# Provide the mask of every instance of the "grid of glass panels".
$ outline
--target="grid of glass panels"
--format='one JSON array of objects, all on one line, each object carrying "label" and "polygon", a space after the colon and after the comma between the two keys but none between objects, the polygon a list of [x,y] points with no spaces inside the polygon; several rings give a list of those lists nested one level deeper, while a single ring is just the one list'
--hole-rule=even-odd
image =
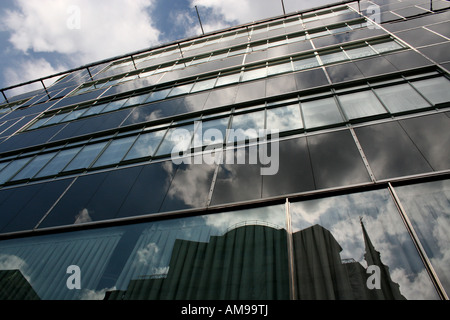
[{"label": "grid of glass panels", "polygon": [[351,47],[337,48],[333,51],[327,51],[321,52],[317,55],[312,54],[304,56],[292,57],[288,59],[255,65],[228,72],[224,71],[219,73],[215,78],[198,78],[195,82],[185,83],[166,88],[155,88],[152,92],[133,96],[110,102],[104,103],[97,103],[91,106],[79,106],[72,110],[62,110],[50,115],[45,115],[32,124],[28,129],[34,129],[50,125],[69,121],[80,118],[108,112],[141,104],[150,103],[185,94],[207,90],[230,84],[243,82],[265,78],[271,76],[303,70],[333,63],[342,62],[378,54],[376,50],[371,49],[373,44],[386,46],[395,51],[404,48],[394,40],[386,41],[387,40],[372,42],[366,42],[362,43],[357,47]]},{"label": "grid of glass panels", "polygon": [[420,76],[405,76],[386,81],[370,82],[365,85],[330,91],[310,96],[303,96],[291,99],[267,102],[265,104],[237,109],[218,114],[204,114],[201,118],[183,120],[183,122],[145,128],[137,133],[123,133],[112,138],[105,138],[101,142],[99,138],[66,146],[61,150],[49,152],[45,151],[29,156],[21,156],[17,159],[11,159],[0,162],[0,184],[67,173],[75,171],[100,168],[106,166],[114,166],[131,161],[146,161],[152,158],[168,156],[175,150],[182,154],[193,148],[215,145],[226,145],[263,138],[276,130],[283,135],[342,125],[346,123],[357,122],[382,117],[401,115],[407,112],[415,112],[441,106],[429,100],[431,89],[434,102],[450,101],[450,80],[436,72],[430,72]]},{"label": "grid of glass panels", "polygon": [[[4,276],[2,295],[10,299],[75,300],[183,300],[188,299],[349,300],[439,300],[442,296],[434,282],[442,283],[444,292],[449,290],[446,236],[445,227],[449,223],[448,208],[449,179],[427,182],[417,182],[391,187],[384,186],[335,195],[328,194],[302,199],[287,198],[287,203],[235,209],[207,215],[201,214],[164,220],[145,221],[71,232],[58,232],[30,237],[7,239],[0,242],[3,263],[0,270]],[[83,281],[80,290],[72,290],[66,285],[69,274],[65,271],[70,264],[80,267]],[[429,261],[425,260],[416,243],[425,248]],[[381,288],[377,288],[377,271],[381,272]],[[409,229],[412,225],[417,231],[417,235],[411,235]],[[405,211],[398,210],[397,200],[403,206]],[[426,272],[431,265],[437,273]],[[393,198],[391,191],[397,193],[398,199]],[[21,290],[17,290],[17,283],[21,283]]]},{"label": "grid of glass panels", "polygon": [[[184,68],[206,62],[211,62],[217,60],[242,54],[255,52],[278,46],[284,45],[328,35],[345,32],[367,27],[367,23],[364,19],[351,22],[313,29],[307,31],[294,33],[282,37],[270,38],[265,40],[253,42],[246,45],[242,45],[219,51],[200,55],[193,57],[177,60],[159,65],[152,66],[152,68],[144,67],[142,72],[139,73],[133,72],[129,75],[115,76],[105,80],[101,80],[87,84],[77,90],[76,94],[78,94],[107,86],[111,86],[128,81],[139,78],[147,77],[177,69]],[[147,61],[152,59],[153,55],[144,54],[144,57],[137,57],[132,59],[127,59],[123,62],[117,64],[113,64],[108,70],[114,69],[118,66],[125,67],[125,66],[134,65],[136,70],[148,64]],[[172,49],[174,53],[179,49]],[[155,57],[160,57],[158,53]]]}]

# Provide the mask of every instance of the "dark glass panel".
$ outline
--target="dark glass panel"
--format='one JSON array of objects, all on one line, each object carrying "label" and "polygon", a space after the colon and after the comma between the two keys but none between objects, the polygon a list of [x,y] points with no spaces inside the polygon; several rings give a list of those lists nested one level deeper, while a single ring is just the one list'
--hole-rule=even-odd
[{"label": "dark glass panel", "polygon": [[434,61],[439,64],[450,61],[449,55],[447,54],[450,50],[450,45],[448,41],[444,43],[430,46],[419,48],[418,50]]},{"label": "dark glass panel", "polygon": [[437,181],[411,185],[395,187],[395,190],[406,213],[426,253],[444,288],[448,292],[450,289],[450,267],[446,258],[449,253],[448,240],[449,242],[448,228],[450,221],[450,211],[449,207],[450,197],[450,180]]},{"label": "dark glass panel", "polygon": [[405,41],[414,47],[420,47],[426,45],[434,44],[445,41],[445,38],[439,36],[423,28],[416,28],[409,30],[405,31],[396,33],[396,36]]},{"label": "dark glass panel", "polygon": [[[308,149],[305,137],[296,139],[285,140],[279,142],[279,150],[278,159],[273,152],[271,162],[268,166],[274,166],[270,170],[275,174],[262,176],[263,182],[262,197],[269,197],[289,194],[307,191],[315,189],[314,181]],[[273,143],[269,148],[273,149],[275,147]]]},{"label": "dark glass panel", "polygon": [[31,161],[16,175],[14,177],[12,180],[19,180],[32,178],[38,171],[42,168],[54,157],[56,153],[48,153],[46,154],[38,155]]},{"label": "dark glass panel", "polygon": [[[151,300],[202,299],[289,299],[289,281],[287,247],[286,218],[283,204],[238,211],[104,228],[1,241],[0,248],[4,264],[0,271],[2,276],[14,274],[14,277],[3,278],[2,297],[17,299],[31,298],[49,300],[94,299]],[[80,290],[70,290],[66,285],[68,276],[66,272],[67,266],[76,264],[80,268],[82,281]],[[18,281],[27,290],[16,291]]]},{"label": "dark glass panel", "polygon": [[346,130],[322,134],[307,136],[308,145],[310,152],[316,186],[318,189],[335,187],[361,183],[370,181],[368,173],[358,150],[350,132]]},{"label": "dark glass panel", "polygon": [[165,134],[167,130],[165,128],[164,130],[149,132],[147,133],[145,132],[140,135],[130,150],[126,155],[124,160],[128,160],[147,157],[153,156],[153,155]]},{"label": "dark glass panel", "polygon": [[78,178],[75,182],[58,202],[39,226],[39,228],[43,228],[66,225],[71,225],[75,223],[89,222],[90,216],[87,207],[89,201],[100,187],[105,179],[108,175],[108,172],[83,176]]},{"label": "dark glass panel", "polygon": [[266,95],[267,97],[279,95],[288,93],[296,91],[297,89],[295,78],[292,74],[286,74],[288,75],[283,75],[281,76],[268,78],[266,81]]},{"label": "dark glass panel", "polygon": [[55,175],[62,171],[67,164],[74,158],[81,149],[81,147],[76,147],[78,148],[73,148],[60,151],[54,158],[36,174],[36,178],[47,176]]},{"label": "dark glass panel", "polygon": [[339,95],[338,99],[339,99],[342,108],[348,120],[350,120],[379,115],[387,113],[386,110],[372,91],[360,91],[362,92],[350,93],[352,94]]},{"label": "dark glass panel", "polygon": [[414,143],[419,149],[428,162],[433,168],[435,170],[446,170],[450,168],[450,135],[448,134],[448,129],[450,126],[450,119],[444,114],[439,114],[431,115],[402,120],[400,122],[402,126]]},{"label": "dark glass panel", "polygon": [[368,58],[361,61],[356,61],[354,62],[359,69],[365,77],[367,77],[389,73],[397,71],[397,69],[384,57],[375,57],[371,58]]},{"label": "dark glass panel", "polygon": [[120,162],[128,151],[136,139],[136,135],[124,138],[116,139],[111,142],[94,164],[93,167],[105,166],[106,165],[116,164]]},{"label": "dark glass panel", "polygon": [[383,179],[408,175],[428,172],[432,170],[430,166],[404,131],[397,122],[390,122],[357,128],[356,127],[355,131],[372,170],[377,179]]},{"label": "dark glass panel", "polygon": [[[0,230],[2,230],[15,218],[20,211],[24,209],[27,205],[33,198],[41,189],[43,185],[32,185],[13,189],[1,191],[2,197],[5,197],[5,199],[0,205]],[[35,209],[41,211],[42,208],[38,207]],[[42,212],[43,215],[46,212]]]},{"label": "dark glass panel", "polygon": [[60,124],[53,126],[49,127],[22,133],[14,135],[0,145],[0,152],[5,152],[33,146],[45,143],[60,130],[68,124]]},{"label": "dark glass panel", "polygon": [[236,97],[235,103],[239,103],[252,100],[265,98],[266,96],[266,80],[264,79],[265,80],[260,80],[254,81],[247,83],[243,83],[238,86],[238,89]]},{"label": "dark glass panel", "polygon": [[388,60],[399,70],[405,70],[414,68],[427,66],[432,64],[431,62],[415,51],[410,50],[408,51],[400,52],[391,54],[383,55]]},{"label": "dark glass panel", "polygon": [[294,267],[296,272],[295,283],[299,299],[340,300],[394,300],[439,299],[412,240],[387,189],[377,190],[343,195],[292,203],[289,208],[292,216]]},{"label": "dark glass panel", "polygon": [[201,127],[197,127],[194,137],[194,147],[205,146],[210,146],[218,144],[222,145],[226,139],[227,131],[229,123],[229,117],[224,117],[226,118],[222,118],[206,121],[201,122]]},{"label": "dark glass panel", "polygon": [[217,176],[211,201],[211,205],[216,205],[235,202],[260,199],[261,195],[262,182],[261,165],[255,161],[250,161],[250,153],[252,157],[257,156],[257,146],[244,148],[232,149],[226,151],[223,157],[223,162],[219,167]]},{"label": "dark glass panel", "polygon": [[332,97],[330,98],[320,99],[304,102],[301,103],[301,106],[305,123],[305,128],[310,129],[308,128],[322,127],[334,124],[342,123],[344,121],[334,98]]},{"label": "dark glass panel", "polygon": [[160,209],[177,168],[172,161],[166,161],[151,164],[144,166],[142,170],[128,194],[116,217],[118,218],[127,217],[157,213]]},{"label": "dark glass panel", "polygon": [[196,160],[195,157],[180,159],[183,163],[179,165],[163,203],[159,212],[165,212],[193,208],[202,208],[206,207],[216,164],[206,164],[199,155]]},{"label": "dark glass panel", "polygon": [[264,109],[259,111],[240,114],[234,115],[233,114],[231,128],[232,130],[228,137],[228,143],[233,143],[239,141],[255,139],[259,137],[264,132],[260,131],[263,130],[265,125],[265,113]]},{"label": "dark glass panel", "polygon": [[322,69],[316,69],[314,70],[306,71],[295,73],[294,74],[297,84],[297,89],[300,90],[307,89],[320,86],[327,85],[329,84],[324,72]]},{"label": "dark glass panel", "polygon": [[430,104],[424,99],[408,84],[402,84],[380,88],[375,89],[376,94],[380,97],[381,100],[391,113],[399,113],[411,110],[424,108],[426,107],[430,107]]},{"label": "dark glass panel", "polygon": [[82,148],[81,150],[64,169],[65,172],[69,171],[89,168],[90,166],[100,153],[106,145],[108,141],[104,141],[99,143],[87,145]]},{"label": "dark glass panel", "polygon": [[211,109],[224,106],[231,105],[235,102],[238,86],[233,86],[229,87],[217,89],[212,90],[209,95],[204,106],[204,109]]},{"label": "dark glass panel", "polygon": [[430,102],[434,104],[438,104],[448,102],[450,102],[450,82],[447,78],[443,77],[434,78],[412,82],[411,84],[423,94]]},{"label": "dark glass panel", "polygon": [[11,161],[0,173],[0,184],[2,184],[8,181],[9,180],[18,172],[24,167],[26,166],[31,159],[32,158],[21,158],[23,159],[19,159]]},{"label": "dark glass panel", "polygon": [[329,66],[325,68],[330,78],[333,83],[337,83],[347,81],[355,80],[363,78],[364,76],[356,65],[355,63],[344,63],[346,64],[341,64],[333,66]]},{"label": "dark glass panel", "polygon": [[298,130],[303,128],[302,117],[301,118],[300,108],[298,103],[294,104],[281,107],[268,109],[266,111],[266,129],[275,131],[276,130],[280,132],[294,130]]},{"label": "dark glass panel", "polygon": [[[57,201],[60,196],[69,185],[72,179],[67,179],[63,180],[58,180],[42,184],[42,185],[34,196],[28,201],[24,207],[20,206],[21,210],[17,214],[1,231],[4,233],[28,230],[32,230],[44,216],[55,202]],[[17,189],[18,196],[19,194],[21,198],[16,204],[20,203],[23,199],[22,188]]]}]

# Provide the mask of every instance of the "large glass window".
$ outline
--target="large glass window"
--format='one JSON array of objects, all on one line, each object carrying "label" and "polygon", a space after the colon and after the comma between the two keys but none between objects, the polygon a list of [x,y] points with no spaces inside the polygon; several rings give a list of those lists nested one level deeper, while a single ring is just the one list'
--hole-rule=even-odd
[{"label": "large glass window", "polygon": [[117,139],[113,140],[108,146],[98,159],[94,164],[93,167],[97,167],[114,164],[119,163],[127,152],[136,138],[135,136],[131,136],[125,138]]},{"label": "large glass window", "polygon": [[375,89],[375,91],[385,105],[391,113],[397,113],[427,107],[429,107],[429,103],[424,99],[408,84],[402,84],[398,85],[390,86]]},{"label": "large glass window", "polygon": [[267,109],[266,114],[266,128],[269,134],[271,130],[277,130],[280,132],[294,130],[302,129],[303,127],[299,104],[295,104],[276,108]]},{"label": "large glass window", "polygon": [[[2,261],[1,274],[10,276],[2,288],[2,294],[13,299],[71,300],[78,299],[123,299],[127,300],[148,299],[156,300],[213,299],[227,299],[260,300],[289,299],[289,280],[285,213],[283,204],[274,206],[148,223],[42,236],[22,239],[2,241],[0,247]],[[70,290],[66,284],[68,276],[67,267],[74,264],[80,268],[82,282],[80,290]],[[24,290],[15,290],[19,282]]]},{"label": "large glass window", "polygon": [[331,98],[320,99],[301,103],[301,106],[305,123],[305,127],[308,129],[310,128],[321,127],[334,124],[343,122],[342,116],[339,110],[335,100],[332,96]]},{"label": "large glass window", "polygon": [[412,85],[416,88],[430,101],[434,104],[444,103],[450,101],[450,82],[447,78],[443,77],[434,78],[418,81],[412,82]]},{"label": "large glass window", "polygon": [[106,146],[107,141],[94,144],[84,146],[83,148],[67,166],[63,171],[68,171],[88,168],[97,157],[102,150]]},{"label": "large glass window", "polygon": [[232,124],[231,128],[233,129],[232,134],[230,134],[228,138],[228,142],[231,143],[238,141],[254,139],[258,138],[262,132],[265,126],[265,110],[260,111],[252,112],[234,115],[232,119]]},{"label": "large glass window", "polygon": [[34,158],[11,180],[16,180],[27,179],[32,177],[49,161],[55,156],[55,153],[46,153],[48,154],[39,155]]},{"label": "large glass window", "polygon": [[154,153],[165,134],[167,130],[158,130],[160,131],[155,131],[143,133],[139,136],[134,144],[130,150],[125,156],[124,160],[129,160],[133,159],[153,156]]},{"label": "large glass window", "polygon": [[342,107],[347,119],[351,120],[361,118],[387,113],[387,112],[383,106],[377,98],[372,91],[363,91],[344,95],[339,95],[339,100],[341,103]]},{"label": "large glass window", "polygon": [[0,173],[0,184],[1,184],[7,181],[14,175],[30,161],[30,158],[23,158],[10,162]]},{"label": "large glass window", "polygon": [[437,181],[411,185],[395,187],[396,192],[405,211],[430,261],[446,291],[450,292],[450,266],[448,262],[450,237],[448,231],[450,227],[450,180]]},{"label": "large glass window", "polygon": [[194,125],[192,124],[190,125],[182,126],[169,129],[163,141],[159,147],[156,156],[165,155],[167,154],[184,152],[190,148],[192,137],[194,130]]},{"label": "large glass window", "polygon": [[436,292],[392,199],[387,189],[378,190],[299,202],[291,203],[294,261],[296,272],[296,287],[298,299],[360,299],[371,300],[438,299]]},{"label": "large glass window", "polygon": [[37,178],[47,176],[55,175],[62,171],[69,162],[81,149],[81,147],[76,147],[78,148],[73,148],[60,151],[43,169],[39,171],[39,172],[36,176]]}]

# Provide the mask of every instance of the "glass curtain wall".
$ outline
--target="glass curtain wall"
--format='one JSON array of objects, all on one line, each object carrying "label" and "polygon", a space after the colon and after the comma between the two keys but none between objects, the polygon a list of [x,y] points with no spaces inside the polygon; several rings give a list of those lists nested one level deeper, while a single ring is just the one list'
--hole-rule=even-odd
[{"label": "glass curtain wall", "polygon": [[[203,299],[360,300],[391,300],[440,299],[437,292],[392,195],[387,186],[368,190],[361,190],[346,194],[310,198],[305,200],[290,199],[288,203],[188,217],[87,230],[52,234],[29,238],[4,240],[0,244],[0,281],[2,285],[2,298],[23,299],[139,299],[164,300]],[[444,230],[448,222],[449,180],[394,187],[413,227],[444,287],[448,291],[448,267],[445,258],[448,254],[448,237]],[[77,266],[81,272],[80,290],[71,289],[69,266]]]}]

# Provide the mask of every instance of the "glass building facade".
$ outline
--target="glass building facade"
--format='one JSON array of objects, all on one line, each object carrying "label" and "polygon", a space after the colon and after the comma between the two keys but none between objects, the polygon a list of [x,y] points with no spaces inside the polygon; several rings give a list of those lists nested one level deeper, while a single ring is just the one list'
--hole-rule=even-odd
[{"label": "glass building facade", "polygon": [[[77,300],[81,299],[132,300],[238,299],[249,300],[385,300],[447,300],[450,292],[450,54],[450,2],[418,0],[375,0],[371,1],[347,1],[241,25],[92,64],[36,81],[43,88],[10,97],[15,90],[33,83],[1,89],[0,114],[0,299]],[[255,150],[267,152],[266,157],[255,157]],[[273,172],[262,174],[272,166]]]}]

